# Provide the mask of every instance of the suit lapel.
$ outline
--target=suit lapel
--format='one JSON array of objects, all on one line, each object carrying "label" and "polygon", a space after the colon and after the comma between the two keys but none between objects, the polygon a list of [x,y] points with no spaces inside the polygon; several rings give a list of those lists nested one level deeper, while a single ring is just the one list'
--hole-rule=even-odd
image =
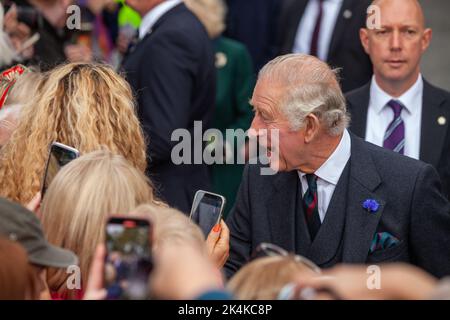
[{"label": "suit lapel", "polygon": [[[344,235],[343,262],[348,263],[364,263],[368,255],[371,242],[375,233],[386,204],[384,200],[375,193],[376,188],[381,184],[381,179],[370,155],[364,145],[364,141],[356,137],[352,136],[352,151],[350,161],[350,178],[348,186],[347,213]],[[380,206],[377,212],[370,212],[363,208],[363,202],[368,199],[372,199],[377,201]]]},{"label": "suit lapel", "polygon": [[347,96],[348,105],[349,111],[351,114],[351,122],[350,131],[359,137],[365,138],[366,131],[367,117],[368,109],[370,101],[370,81],[368,84]]},{"label": "suit lapel", "polygon": [[[354,6],[354,0],[344,0],[337,19],[335,28],[332,36],[329,51],[328,58],[327,60],[334,56],[339,45],[342,37],[345,32],[347,25],[351,19],[352,10]],[[348,17],[345,13],[351,13]]]},{"label": "suit lapel", "polygon": [[[271,237],[272,243],[277,245],[290,252],[296,252],[295,241],[296,225],[295,221],[296,209],[296,189],[298,177],[297,172],[292,172],[278,173],[273,184],[273,192],[270,197],[267,198],[266,207],[269,218]],[[280,212],[280,208],[283,208],[283,212]]]},{"label": "suit lapel", "polygon": [[332,197],[324,220],[321,227],[308,252],[307,257],[320,266],[324,265],[335,257],[341,243],[344,228],[346,211],[347,188],[349,179],[349,174],[350,162],[348,162],[339,180]]},{"label": "suit lapel", "polygon": [[188,10],[183,3],[180,3],[168,11],[160,17],[142,39],[138,39],[135,44],[130,47],[125,55],[121,65],[124,66],[129,58],[142,44],[146,42],[148,38],[152,35],[157,28],[162,25],[165,20],[173,14],[174,14],[181,10]]},{"label": "suit lapel", "polygon": [[420,145],[420,159],[425,162],[437,167],[444,145],[444,141],[448,128],[448,121],[450,121],[449,108],[442,108],[442,106],[445,102],[445,97],[443,97],[440,91],[431,86],[428,82],[424,81],[423,101],[422,110],[421,138]]}]

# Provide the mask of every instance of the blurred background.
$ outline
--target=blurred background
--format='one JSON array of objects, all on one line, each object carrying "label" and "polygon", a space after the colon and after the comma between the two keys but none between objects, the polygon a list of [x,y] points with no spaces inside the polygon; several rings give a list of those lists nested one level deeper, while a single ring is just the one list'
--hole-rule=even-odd
[{"label": "blurred background", "polygon": [[450,90],[450,35],[450,19],[449,15],[450,11],[450,1],[446,0],[420,0],[424,10],[428,26],[432,28],[434,33],[430,48],[423,58],[422,69],[424,76],[432,83],[447,90]]}]

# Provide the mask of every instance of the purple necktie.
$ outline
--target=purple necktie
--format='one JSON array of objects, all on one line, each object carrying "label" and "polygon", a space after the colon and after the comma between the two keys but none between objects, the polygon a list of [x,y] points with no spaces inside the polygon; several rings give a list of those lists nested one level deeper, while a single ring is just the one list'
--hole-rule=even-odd
[{"label": "purple necktie", "polygon": [[318,0],[319,4],[319,12],[317,16],[315,26],[312,37],[310,49],[310,54],[317,57],[318,55],[318,47],[320,32],[323,14],[323,1],[325,0]]},{"label": "purple necktie", "polygon": [[403,120],[401,117],[401,112],[404,106],[400,102],[395,100],[391,100],[387,105],[393,110],[394,114],[394,118],[387,128],[384,138],[384,142],[383,147],[391,150],[400,154],[404,154],[405,139],[405,125]]}]

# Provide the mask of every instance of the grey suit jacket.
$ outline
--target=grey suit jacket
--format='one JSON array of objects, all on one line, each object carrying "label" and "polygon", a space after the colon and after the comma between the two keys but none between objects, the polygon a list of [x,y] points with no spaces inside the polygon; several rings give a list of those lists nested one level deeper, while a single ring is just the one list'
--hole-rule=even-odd
[{"label": "grey suit jacket", "polygon": [[[249,258],[257,246],[263,242],[269,242],[280,246],[287,250],[307,257],[322,267],[330,267],[340,262],[349,263],[372,264],[395,261],[412,263],[439,277],[450,274],[450,205],[445,196],[441,195],[439,176],[431,165],[394,153],[364,141],[351,134],[351,157],[337,185],[322,225],[312,244],[308,235],[301,206],[298,205],[297,188],[299,179],[297,172],[282,172],[272,176],[260,176],[260,166],[250,165],[246,167],[236,203],[227,221],[231,234],[230,247],[230,256],[225,267],[225,271],[228,277],[232,276]],[[400,241],[396,246],[371,253],[369,249],[375,234],[379,232],[388,232]],[[366,199],[375,199],[380,205],[378,211],[370,212],[362,207]]]}]

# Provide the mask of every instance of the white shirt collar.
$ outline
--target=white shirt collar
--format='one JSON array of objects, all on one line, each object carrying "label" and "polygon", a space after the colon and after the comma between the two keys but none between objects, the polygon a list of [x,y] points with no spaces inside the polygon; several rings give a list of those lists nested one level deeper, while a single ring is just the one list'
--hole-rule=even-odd
[{"label": "white shirt collar", "polygon": [[166,13],[179,4],[183,2],[182,0],[166,0],[155,7],[151,10],[143,17],[139,31],[139,39],[143,39],[145,36],[151,29],[158,20]]},{"label": "white shirt collar", "polygon": [[418,106],[417,101],[420,99],[424,84],[422,75],[419,74],[418,78],[412,87],[407,90],[404,94],[397,98],[392,97],[382,89],[379,86],[376,81],[375,76],[373,76],[371,83],[370,91],[371,107],[373,107],[376,113],[379,114],[387,104],[390,100],[397,100],[401,102],[405,108],[409,113],[413,113],[415,110],[415,106]]},{"label": "white shirt collar", "polygon": [[[314,174],[321,179],[325,181],[334,185],[337,185],[340,177],[351,155],[351,139],[349,133],[345,129],[343,135],[339,144],[335,150],[332,154],[322,165]],[[298,171],[300,178],[307,174],[300,171]]]}]

